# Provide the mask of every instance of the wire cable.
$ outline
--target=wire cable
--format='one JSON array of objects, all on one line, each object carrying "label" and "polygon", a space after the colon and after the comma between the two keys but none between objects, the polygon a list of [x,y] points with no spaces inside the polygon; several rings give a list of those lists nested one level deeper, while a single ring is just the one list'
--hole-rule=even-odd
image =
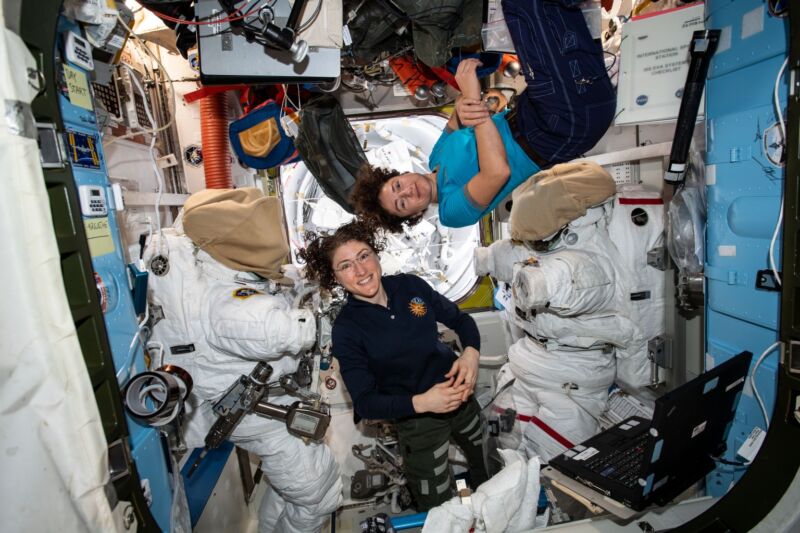
[{"label": "wire cable", "polygon": [[[772,237],[769,248],[769,264],[778,285],[782,287],[782,281],[776,267],[774,248],[782,225],[784,212],[784,198],[782,189],[780,199],[780,208],[779,215]],[[779,89],[780,81],[788,64],[788,56],[783,63],[779,71],[774,84],[773,101],[783,141],[784,151],[787,147],[786,138],[786,128],[779,99]]]},{"label": "wire cable", "polygon": [[[133,375],[135,368],[135,360],[136,348],[139,342],[146,346],[146,340],[141,338],[149,318],[149,304],[145,309],[145,315],[138,324],[137,329],[130,343],[125,362],[121,365],[116,377],[120,384],[127,378]],[[152,135],[149,150],[152,167],[158,185],[156,199],[154,204],[157,232],[159,243],[163,243],[160,215],[160,204],[163,191],[163,179],[155,155],[155,146],[156,136]],[[149,106],[144,89],[134,74],[134,69],[124,61],[121,65],[128,70],[133,84],[142,97],[146,115],[152,125],[158,126]]]},{"label": "wire cable", "polygon": [[756,377],[756,372],[759,366],[766,357],[769,354],[781,345],[781,341],[777,341],[769,346],[759,357],[753,368],[751,375],[751,385],[755,397],[760,408],[766,424],[766,428],[768,431],[770,423],[768,415],[764,403],[759,394],[757,389],[755,377]]},{"label": "wire cable", "polygon": [[321,11],[322,3],[323,5],[323,0],[318,0],[315,10],[307,21],[303,22],[297,29],[296,34],[300,33],[312,25],[318,16]]},{"label": "wire cable", "polygon": [[[157,233],[160,238],[162,231],[160,217],[160,204],[163,192],[163,177],[158,166],[157,160],[155,156],[155,146],[156,136],[153,134],[149,147],[152,169],[158,185],[156,199],[154,205],[156,220]],[[143,88],[134,74],[134,69],[125,62],[121,65],[130,71],[132,81],[142,97],[146,115],[151,124],[157,126],[157,123],[148,104],[145,93]]]},{"label": "wire cable", "polygon": [[[140,129],[119,137],[114,137],[108,141],[104,141],[104,146],[107,147],[118,141],[134,137],[143,133],[154,135],[172,126],[174,122],[174,110],[177,109],[174,82],[161,62],[144,43],[144,39],[133,31],[125,22],[117,12],[117,19],[128,32],[133,37],[142,43],[142,47],[145,51],[158,65],[170,85],[173,107],[173,113],[171,113],[169,121],[163,126],[150,129]],[[147,105],[147,100],[146,95],[142,92],[144,104]],[[138,83],[133,72],[130,72],[131,78]],[[155,122],[151,120],[151,124],[155,126]]]},{"label": "wire cable", "polygon": [[179,24],[190,26],[195,26],[212,25],[237,21],[242,20],[252,13],[258,5],[257,3],[247,11],[243,13],[237,7],[237,11],[241,14],[222,18],[213,18],[219,16],[216,14],[212,15],[208,20],[202,20],[192,21],[185,19],[173,17],[154,10],[148,10],[160,19]]}]

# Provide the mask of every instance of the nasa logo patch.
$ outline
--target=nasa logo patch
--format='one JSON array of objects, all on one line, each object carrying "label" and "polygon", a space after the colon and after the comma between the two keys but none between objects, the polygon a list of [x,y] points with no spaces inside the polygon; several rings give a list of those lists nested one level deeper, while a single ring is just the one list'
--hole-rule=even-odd
[{"label": "nasa logo patch", "polygon": [[232,297],[244,300],[256,294],[264,294],[257,290],[250,288],[241,288],[236,290],[232,293]]}]

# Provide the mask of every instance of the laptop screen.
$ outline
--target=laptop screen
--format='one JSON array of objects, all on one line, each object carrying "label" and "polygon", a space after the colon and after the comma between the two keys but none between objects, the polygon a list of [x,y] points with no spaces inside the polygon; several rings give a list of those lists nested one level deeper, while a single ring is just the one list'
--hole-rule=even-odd
[{"label": "laptop screen", "polygon": [[645,469],[642,476],[646,482],[643,493],[644,498],[667,502],[714,468],[714,461],[711,457],[723,454],[728,430],[733,420],[740,396],[744,386],[752,356],[751,352],[743,352],[657,399],[650,430],[652,437],[645,452]]}]

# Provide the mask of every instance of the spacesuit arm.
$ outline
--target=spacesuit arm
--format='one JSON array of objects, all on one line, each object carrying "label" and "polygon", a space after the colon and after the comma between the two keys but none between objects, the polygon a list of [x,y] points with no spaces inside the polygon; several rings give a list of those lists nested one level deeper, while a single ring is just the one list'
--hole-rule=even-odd
[{"label": "spacesuit arm", "polygon": [[277,358],[286,354],[295,354],[312,347],[315,341],[315,321],[312,312],[306,309],[289,309],[285,299],[266,294],[255,293],[246,297],[225,295],[213,302],[209,302],[208,323],[205,328],[208,343],[219,350],[248,359],[263,360]]},{"label": "spacesuit arm", "polygon": [[332,332],[332,352],[339,362],[341,373],[348,391],[353,401],[354,409],[360,417],[370,419],[392,419],[415,415],[411,394],[387,394],[379,392],[376,377],[369,368],[368,357],[364,346],[358,339],[354,338],[335,323]]}]

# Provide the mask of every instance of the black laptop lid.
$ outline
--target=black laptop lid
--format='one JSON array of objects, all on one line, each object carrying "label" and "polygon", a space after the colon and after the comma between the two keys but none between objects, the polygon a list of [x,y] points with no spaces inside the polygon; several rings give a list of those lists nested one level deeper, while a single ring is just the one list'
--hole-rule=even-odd
[{"label": "black laptop lid", "polygon": [[724,444],[738,404],[738,400],[745,383],[752,356],[751,352],[743,352],[657,399],[650,432],[653,437],[645,451],[646,456],[651,458],[642,475],[645,482],[643,496],[646,500],[666,503],[711,471],[715,464],[711,456],[717,456],[724,452]]}]

